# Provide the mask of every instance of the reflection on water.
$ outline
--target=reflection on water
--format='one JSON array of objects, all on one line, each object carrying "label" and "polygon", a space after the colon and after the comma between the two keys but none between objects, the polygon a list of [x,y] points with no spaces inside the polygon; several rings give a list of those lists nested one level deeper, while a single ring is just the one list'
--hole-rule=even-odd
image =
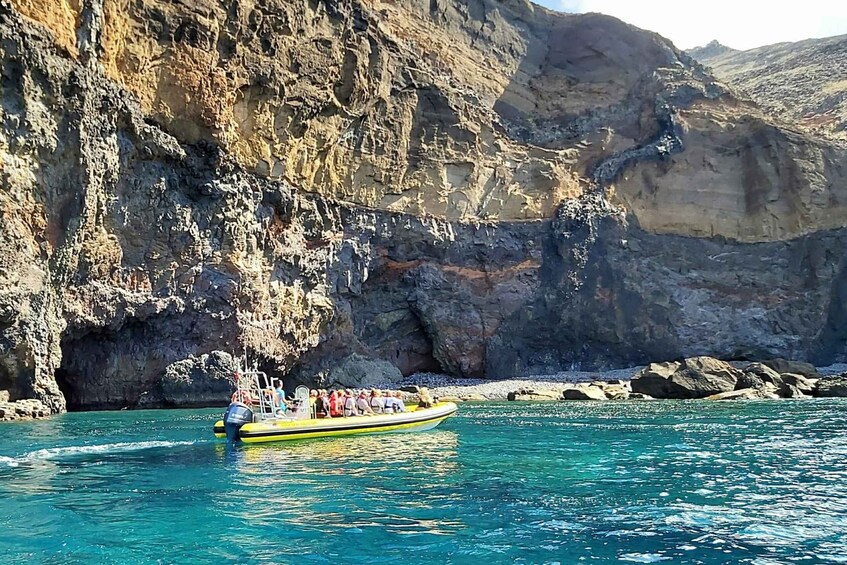
[{"label": "reflection on water", "polygon": [[398,467],[412,470],[426,465],[428,472],[448,473],[454,470],[458,437],[454,432],[438,430],[426,433],[363,435],[315,440],[295,441],[253,445],[239,444],[234,447],[243,455],[238,469],[248,474],[269,469],[283,469],[291,465],[300,466],[324,465],[327,472],[349,471],[345,463],[366,463],[370,466]]},{"label": "reflection on water", "polygon": [[[233,488],[243,495],[259,491],[262,495],[246,506],[225,504],[226,509],[242,520],[278,521],[288,526],[306,527],[329,533],[339,528],[355,530],[374,527],[399,534],[418,533],[446,535],[464,526],[462,520],[438,518],[438,510],[444,503],[444,488],[450,489],[458,469],[458,434],[448,431],[434,431],[430,433],[369,435],[258,445],[237,445],[219,453],[233,462],[236,470],[231,477]],[[355,500],[358,504],[346,512],[338,511],[334,504],[338,498]],[[428,510],[433,517],[426,517]]]}]

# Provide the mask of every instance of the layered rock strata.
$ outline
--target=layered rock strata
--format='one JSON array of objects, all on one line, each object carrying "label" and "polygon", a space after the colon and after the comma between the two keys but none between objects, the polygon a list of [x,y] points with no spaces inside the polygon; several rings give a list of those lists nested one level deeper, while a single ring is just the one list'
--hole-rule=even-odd
[{"label": "layered rock strata", "polygon": [[564,16],[521,1],[419,2],[268,0],[257,2],[119,0],[39,3],[0,0],[0,374],[0,386],[13,400],[37,399],[50,410],[203,404],[225,391],[226,374],[245,350],[264,369],[293,382],[359,383],[364,372],[391,377],[422,370],[491,377],[551,372],[575,366],[604,367],[693,355],[748,358],[781,356],[827,363],[847,356],[844,206],[846,149],[775,125],[663,39],[601,15]]}]

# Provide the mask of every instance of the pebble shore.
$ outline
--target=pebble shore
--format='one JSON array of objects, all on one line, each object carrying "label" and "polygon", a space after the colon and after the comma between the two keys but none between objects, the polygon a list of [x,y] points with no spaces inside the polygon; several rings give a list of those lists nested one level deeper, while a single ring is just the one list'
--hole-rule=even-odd
[{"label": "pebble shore", "polygon": [[[540,375],[499,380],[495,379],[476,379],[458,378],[447,375],[434,373],[417,373],[406,377],[403,381],[382,387],[395,389],[407,386],[416,386],[427,387],[434,397],[454,397],[458,398],[476,396],[492,401],[506,400],[509,393],[522,389],[562,391],[577,383],[620,380],[629,381],[643,366],[634,367],[602,371],[569,371],[546,375]],[[818,372],[823,376],[835,375],[847,372],[847,364],[842,363],[818,368]]]},{"label": "pebble shore", "polygon": [[540,375],[499,380],[493,379],[464,379],[436,373],[417,373],[409,376],[399,383],[394,383],[387,388],[398,388],[406,386],[426,386],[434,397],[454,397],[479,396],[489,400],[506,400],[509,393],[522,389],[562,391],[576,383],[617,380],[629,381],[643,366],[629,368],[595,372],[569,371],[546,375]]}]

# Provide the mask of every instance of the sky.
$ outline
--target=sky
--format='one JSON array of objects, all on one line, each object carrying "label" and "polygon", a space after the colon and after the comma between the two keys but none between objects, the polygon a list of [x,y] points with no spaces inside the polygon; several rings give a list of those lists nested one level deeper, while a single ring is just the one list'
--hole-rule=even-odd
[{"label": "sky", "polygon": [[638,27],[654,31],[673,41],[676,46],[683,49],[704,45],[714,39],[725,45],[737,49],[745,49],[787,41],[796,41],[808,38],[847,34],[847,0],[805,0],[801,2],[784,0],[700,0],[696,2],[678,0],[533,0],[547,7],[566,12],[600,12],[614,16]]}]

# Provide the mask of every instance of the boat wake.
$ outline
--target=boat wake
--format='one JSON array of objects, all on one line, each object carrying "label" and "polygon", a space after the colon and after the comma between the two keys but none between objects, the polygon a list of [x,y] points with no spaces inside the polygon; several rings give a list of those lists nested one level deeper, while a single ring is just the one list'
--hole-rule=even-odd
[{"label": "boat wake", "polygon": [[41,449],[25,453],[17,457],[0,456],[0,465],[15,467],[22,463],[28,463],[46,460],[52,460],[75,457],[137,451],[156,448],[166,448],[191,445],[196,441],[144,441],[140,442],[126,442],[95,445],[69,446]]},{"label": "boat wake", "polygon": [[14,467],[18,465],[18,461],[14,458],[2,456],[0,456],[0,465],[4,465]]}]

